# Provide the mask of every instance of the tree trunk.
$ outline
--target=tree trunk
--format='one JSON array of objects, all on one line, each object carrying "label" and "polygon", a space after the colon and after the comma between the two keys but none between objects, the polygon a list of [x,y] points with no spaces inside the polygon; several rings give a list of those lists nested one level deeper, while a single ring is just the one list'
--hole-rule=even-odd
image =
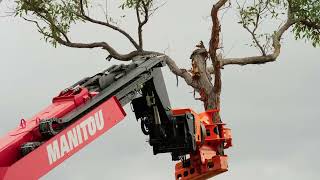
[{"label": "tree trunk", "polygon": [[[192,59],[192,69],[191,74],[192,72],[193,81],[197,82],[197,84],[199,88],[195,90],[199,93],[200,97],[198,100],[201,100],[204,104],[204,110],[220,109],[220,104],[221,80],[220,76],[216,76],[214,77],[219,77],[214,80],[215,84],[214,86],[212,82],[212,78],[210,74],[207,70],[207,62],[208,52],[204,49],[206,48],[201,48],[194,51],[191,57]],[[216,121],[219,121],[220,119],[219,113],[217,113],[217,117],[216,117],[212,120]],[[220,67],[218,71],[220,73],[216,75],[221,75],[220,69]],[[216,84],[217,84],[219,85],[217,87]]]},{"label": "tree trunk", "polygon": [[[216,109],[220,110],[220,99],[222,83],[221,80],[221,64],[220,62],[221,58],[219,58],[217,52],[219,48],[220,33],[221,29],[220,23],[218,17],[218,13],[223,4],[224,4],[228,1],[225,0],[220,0],[217,4],[213,6],[211,11],[212,25],[211,37],[209,45],[209,53],[212,63],[214,70],[214,86],[213,90],[209,95],[212,102],[210,102],[210,107],[211,105],[212,109]],[[214,119],[212,119],[216,122],[220,122],[221,121],[220,112],[219,110],[215,115]]]}]

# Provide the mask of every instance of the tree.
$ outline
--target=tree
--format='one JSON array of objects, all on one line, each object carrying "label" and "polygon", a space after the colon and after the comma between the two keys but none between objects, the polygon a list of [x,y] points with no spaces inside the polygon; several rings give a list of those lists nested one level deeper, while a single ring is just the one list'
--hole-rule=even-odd
[{"label": "tree", "polygon": [[[196,98],[204,103],[204,109],[220,109],[220,97],[222,84],[221,77],[221,70],[228,65],[248,65],[253,64],[258,65],[276,61],[281,51],[282,37],[284,33],[291,30],[296,39],[304,39],[309,42],[315,47],[320,46],[320,2],[317,0],[254,0],[249,2],[245,1],[219,0],[213,1],[210,15],[212,20],[212,28],[208,48],[208,50],[201,40],[196,49],[191,56],[192,62],[191,70],[180,68],[176,65],[175,61],[165,54],[158,52],[145,50],[143,42],[143,28],[149,22],[150,18],[159,7],[161,7],[161,2],[154,0],[124,0],[119,8],[134,11],[138,23],[137,32],[138,40],[135,40],[129,33],[113,22],[107,13],[105,20],[95,19],[93,16],[89,15],[94,7],[93,0],[16,0],[15,15],[35,24],[36,28],[43,35],[44,40],[52,44],[53,46],[62,45],[74,48],[101,48],[109,53],[107,59],[115,59],[121,61],[129,61],[138,56],[160,56],[165,59],[172,73],[184,79],[187,84],[193,88],[195,92],[199,93],[200,98]],[[257,48],[260,54],[256,56],[230,58],[224,57],[221,39],[221,28],[220,24],[221,16],[220,11],[231,8],[236,8],[239,13],[239,23],[252,36],[252,43],[250,46]],[[70,29],[72,25],[81,22],[88,22],[103,26],[119,33],[125,37],[133,47],[133,51],[122,54],[111,46],[109,42],[99,42],[83,43],[75,41],[70,37]],[[265,23],[278,23],[279,27],[272,32],[266,33],[263,28]],[[213,119],[220,122],[220,113]]]}]

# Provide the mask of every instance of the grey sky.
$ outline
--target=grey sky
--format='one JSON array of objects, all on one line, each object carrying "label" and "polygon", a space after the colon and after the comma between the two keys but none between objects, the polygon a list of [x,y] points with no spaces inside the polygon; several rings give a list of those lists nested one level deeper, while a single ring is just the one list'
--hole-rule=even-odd
[{"label": "grey sky", "polygon": [[[320,98],[319,72],[320,64],[320,50],[302,41],[295,41],[290,33],[286,33],[282,53],[277,62],[260,66],[226,67],[223,72],[222,113],[223,119],[233,131],[234,145],[228,152],[230,159],[230,171],[213,179],[222,180],[268,180],[272,179],[287,180],[312,180],[320,178],[318,149],[320,148],[319,138]],[[54,48],[44,42],[32,25],[16,18],[0,18],[0,81],[2,85],[0,89],[1,124],[0,135],[4,134],[18,125],[20,119],[29,117],[50,103],[52,97],[69,85],[85,76],[94,74],[110,65],[105,59],[106,55],[102,50],[81,50],[62,47]],[[146,143],[146,137],[141,134],[139,126],[129,108],[126,107],[127,116],[123,122],[41,179],[51,180],[56,179],[80,180],[95,179],[125,180],[142,179],[153,179],[158,180],[173,179],[174,167],[169,154],[153,156],[151,147]],[[210,21],[208,17],[211,1],[177,1],[170,1],[152,17],[145,30],[145,46],[149,49],[168,53],[182,67],[190,67],[189,57],[196,43],[200,40],[207,42],[210,30]],[[243,45],[248,42],[248,36],[237,23],[237,16],[230,10],[223,18],[223,44],[227,56],[246,56],[258,52]],[[123,52],[131,48],[126,40],[101,28],[87,24],[76,26],[72,32],[73,38],[83,41],[96,40],[106,40]],[[172,107],[191,107],[200,112],[202,108],[201,104],[193,100],[192,91],[181,79],[177,88],[175,78],[166,68],[164,73]],[[133,34],[136,30],[135,23],[132,19],[119,23]],[[109,14],[120,15],[119,10],[110,6]]]}]

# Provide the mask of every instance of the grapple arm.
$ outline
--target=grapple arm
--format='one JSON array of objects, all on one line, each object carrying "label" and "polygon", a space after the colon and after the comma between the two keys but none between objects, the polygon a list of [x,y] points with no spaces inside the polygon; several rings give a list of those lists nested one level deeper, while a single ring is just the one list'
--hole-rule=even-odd
[{"label": "grapple arm", "polygon": [[127,65],[115,65],[91,77],[86,77],[62,91],[52,100],[52,104],[29,119],[23,119],[18,127],[0,139],[0,179],[17,180],[23,179],[30,180],[38,179],[57,166],[121,121],[126,115],[122,107],[131,102],[136,119],[140,121],[142,132],[149,137],[149,143],[152,147],[154,155],[161,153],[171,153],[172,161],[180,161],[176,166],[175,178],[186,180],[208,178],[227,171],[227,157],[224,153],[224,149],[232,146],[230,130],[222,123],[214,123],[213,114],[217,111],[209,111],[198,114],[190,109],[171,109],[170,103],[161,70],[165,63],[163,56],[149,56],[136,60]]}]

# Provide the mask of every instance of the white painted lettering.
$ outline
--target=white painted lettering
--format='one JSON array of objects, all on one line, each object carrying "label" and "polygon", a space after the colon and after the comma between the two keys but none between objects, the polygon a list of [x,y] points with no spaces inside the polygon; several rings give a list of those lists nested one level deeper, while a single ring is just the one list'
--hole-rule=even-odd
[{"label": "white painted lettering", "polygon": [[81,130],[79,125],[77,125],[76,128],[78,137],[79,145],[82,144],[83,141],[82,136]]},{"label": "white painted lettering", "polygon": [[93,136],[99,131],[103,130],[105,124],[102,110],[99,110],[93,115],[89,117],[73,128],[67,131],[66,133],[61,135],[59,139],[54,140],[52,143],[47,145],[47,151],[49,163],[50,165],[55,162],[59,160],[61,158],[67,153],[68,153],[86,141],[89,140],[89,137]]},{"label": "white painted lettering", "polygon": [[104,119],[103,114],[101,109],[99,112],[95,114],[96,125],[98,130],[102,130],[104,127]]},{"label": "white painted lettering", "polygon": [[60,152],[58,142],[56,139],[54,142],[53,140],[53,143],[48,145],[47,148],[48,157],[49,161],[49,164],[52,164],[53,163],[60,158]]},{"label": "white painted lettering", "polygon": [[76,147],[77,147],[79,143],[78,140],[76,130],[76,128],[72,128],[74,129],[68,131],[67,134],[69,144],[70,150],[71,150]]},{"label": "white painted lettering", "polygon": [[68,153],[70,150],[70,148],[66,138],[65,135],[62,135],[60,138],[60,149],[61,157],[62,157],[66,154],[64,153]]},{"label": "white painted lettering", "polygon": [[95,120],[93,116],[92,116],[87,119],[88,123],[88,131],[90,135],[90,136],[94,136],[94,134],[95,134],[97,130]]},{"label": "white painted lettering", "polygon": [[86,120],[84,121],[80,124],[80,128],[81,127],[83,133],[84,139],[84,141],[88,140],[88,134],[86,126],[88,123],[88,121]]}]

